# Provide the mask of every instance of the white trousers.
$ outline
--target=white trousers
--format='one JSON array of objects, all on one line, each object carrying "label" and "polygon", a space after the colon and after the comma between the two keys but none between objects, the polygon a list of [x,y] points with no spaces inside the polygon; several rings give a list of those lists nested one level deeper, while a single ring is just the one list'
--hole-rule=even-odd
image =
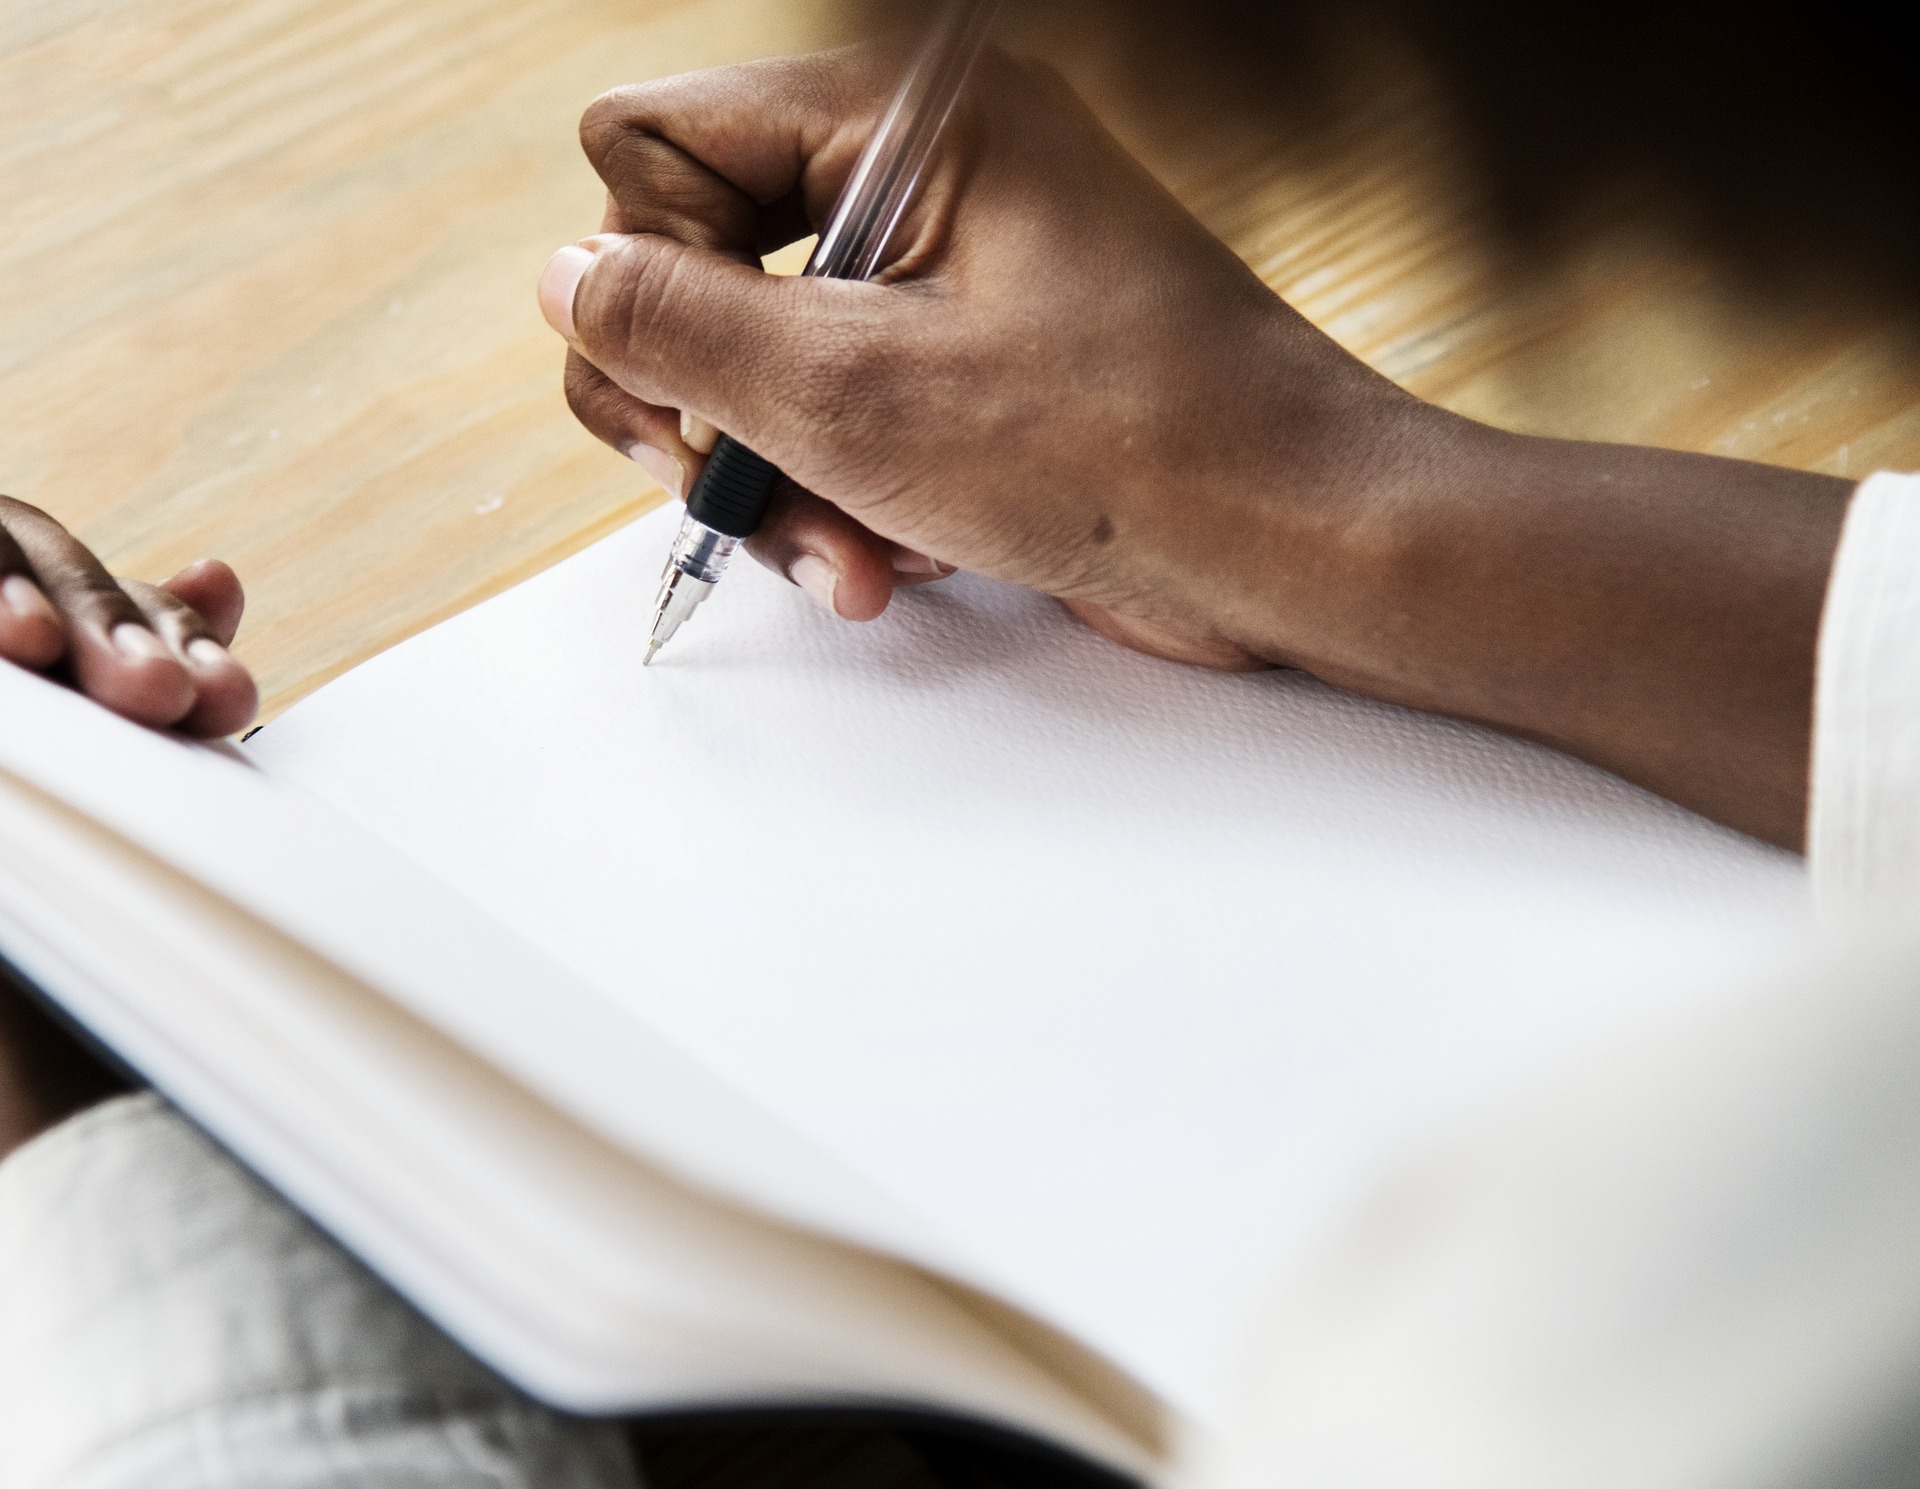
[{"label": "white trousers", "polygon": [[524,1397],[452,1345],[379,1281],[239,1167],[154,1094],[113,1099],[44,1134],[0,1163],[0,1489],[482,1489],[638,1489],[635,1469],[620,1427],[568,1418]]}]

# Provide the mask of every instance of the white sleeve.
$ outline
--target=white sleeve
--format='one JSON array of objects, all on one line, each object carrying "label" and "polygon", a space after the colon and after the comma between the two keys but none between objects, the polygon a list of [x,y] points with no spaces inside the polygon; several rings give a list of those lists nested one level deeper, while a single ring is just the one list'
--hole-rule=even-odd
[{"label": "white sleeve", "polygon": [[1824,918],[1911,918],[1920,908],[1920,475],[1880,473],[1862,482],[1851,501],[1829,586],[1817,652],[1807,848],[1816,898]]},{"label": "white sleeve", "polygon": [[1185,1489],[1703,1489],[1888,1489],[1920,1482],[1920,1113],[1913,1072],[1920,1066],[1920,942],[1893,949],[1804,959],[1767,986],[1728,997],[1718,1011],[1614,1048],[1514,1105],[1487,1109],[1477,1130],[1444,1138],[1373,1192],[1313,1258],[1281,1265],[1270,1310],[1248,1309],[1254,1337],[1221,1431],[1194,1444],[1202,1464]]}]

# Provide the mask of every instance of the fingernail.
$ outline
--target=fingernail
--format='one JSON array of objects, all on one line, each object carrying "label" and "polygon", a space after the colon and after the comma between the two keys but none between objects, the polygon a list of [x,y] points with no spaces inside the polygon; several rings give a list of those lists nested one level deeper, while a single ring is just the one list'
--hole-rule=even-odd
[{"label": "fingernail", "polygon": [[170,654],[165,644],[150,630],[132,623],[123,623],[112,629],[111,638],[116,649],[129,660],[140,661],[167,658]]},{"label": "fingernail", "polygon": [[794,561],[789,571],[789,578],[813,599],[830,612],[837,614],[835,603],[838,576],[833,567],[823,559],[814,554],[804,554]]},{"label": "fingernail", "polygon": [[576,245],[568,245],[557,250],[548,261],[539,279],[538,296],[543,314],[552,328],[570,342],[575,339],[573,304],[579,282],[594,259],[590,252]]},{"label": "fingernail", "polygon": [[50,602],[36,584],[24,575],[13,574],[0,583],[0,596],[16,615],[28,619],[54,616],[54,611]]},{"label": "fingernail", "polygon": [[716,444],[719,432],[716,427],[704,419],[687,411],[681,411],[680,428],[682,440],[697,453],[704,455],[710,454]]},{"label": "fingernail", "polygon": [[896,545],[892,556],[892,568],[895,573],[904,576],[921,576],[938,577],[952,570],[930,557],[915,550]]},{"label": "fingernail", "polygon": [[198,666],[210,669],[225,666],[231,662],[231,655],[224,646],[211,638],[201,637],[190,642],[185,649],[187,657]]},{"label": "fingernail", "polygon": [[654,447],[641,443],[629,446],[628,455],[677,499],[684,497],[685,471],[679,461]]}]

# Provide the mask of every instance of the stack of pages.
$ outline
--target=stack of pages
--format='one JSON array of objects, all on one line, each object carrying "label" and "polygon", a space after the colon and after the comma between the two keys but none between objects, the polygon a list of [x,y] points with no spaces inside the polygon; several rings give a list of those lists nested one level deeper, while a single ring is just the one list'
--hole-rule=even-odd
[{"label": "stack of pages", "polygon": [[193,746],[128,725],[42,679],[0,668],[0,952],[475,1353],[547,1400],[591,1412],[848,1403],[946,1413],[1038,1438],[1132,1477],[1165,1482],[1222,1421],[1266,1294],[1422,1150],[1601,1048],[1695,1017],[1803,931],[1801,864],[1542,748],[1344,696],[1300,675],[1223,676],[1135,656],[1086,633],[1044,598],[964,576],[905,594],[872,626],[833,622],[781,581],[745,563],[652,668],[637,666],[653,582],[677,516],[665,511],[334,682],[240,748]]}]

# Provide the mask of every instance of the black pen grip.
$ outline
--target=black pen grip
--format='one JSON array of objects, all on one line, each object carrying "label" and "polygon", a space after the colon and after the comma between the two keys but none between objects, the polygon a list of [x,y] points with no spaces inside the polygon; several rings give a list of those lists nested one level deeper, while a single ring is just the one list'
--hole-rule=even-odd
[{"label": "black pen grip", "polygon": [[772,464],[729,436],[721,435],[717,441],[702,472],[687,499],[687,514],[715,531],[737,538],[750,537],[756,530],[782,473]]}]

